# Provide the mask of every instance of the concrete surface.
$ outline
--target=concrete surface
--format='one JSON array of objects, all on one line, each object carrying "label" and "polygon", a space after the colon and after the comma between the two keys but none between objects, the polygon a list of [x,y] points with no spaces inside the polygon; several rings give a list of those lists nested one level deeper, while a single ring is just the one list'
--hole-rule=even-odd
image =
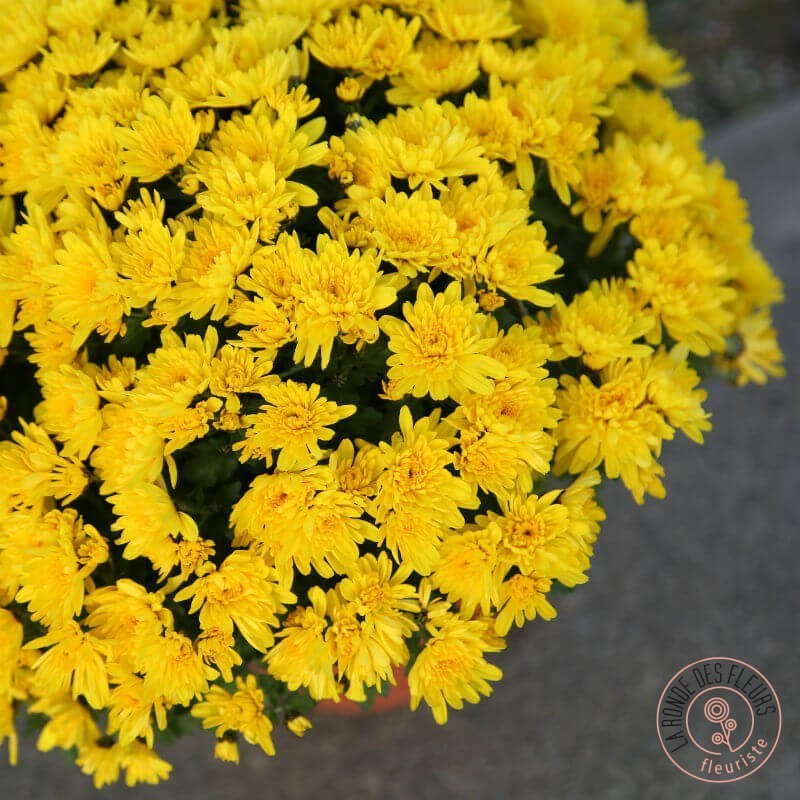
[{"label": "concrete surface", "polygon": [[[554,623],[535,623],[510,641],[508,650],[495,659],[507,674],[490,699],[453,716],[446,728],[436,727],[427,711],[358,719],[316,718],[314,730],[302,741],[280,732],[277,737],[278,756],[271,759],[245,746],[239,769],[212,761],[210,737],[186,739],[163,753],[175,764],[172,781],[161,787],[114,788],[103,793],[109,798],[223,798],[227,800],[305,798],[416,800],[504,798],[712,799],[785,800],[800,796],[800,704],[796,680],[800,673],[797,562],[800,414],[797,378],[800,358],[800,101],[738,123],[712,139],[710,148],[723,159],[751,202],[758,243],[787,284],[787,303],[776,313],[782,344],[787,353],[789,378],[740,391],[716,384],[710,402],[715,428],[701,449],[682,439],[666,447],[668,499],[638,508],[618,486],[605,492],[609,516],[600,539],[589,584],[559,601],[560,616]],[[659,694],[670,677],[685,664],[710,656],[731,656],[754,664],[775,685],[783,707],[783,735],[777,751],[759,773],[731,785],[711,786],[687,777],[668,762],[656,737],[654,722]],[[57,754],[38,755],[32,741],[25,741],[17,770],[0,764],[0,798],[62,800],[95,796],[89,781]]]}]

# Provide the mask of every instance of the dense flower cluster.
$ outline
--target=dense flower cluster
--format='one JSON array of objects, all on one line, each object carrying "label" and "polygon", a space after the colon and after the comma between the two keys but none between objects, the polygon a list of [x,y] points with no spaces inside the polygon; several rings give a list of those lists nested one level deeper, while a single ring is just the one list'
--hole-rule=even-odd
[{"label": "dense flower cluster", "polygon": [[603,512],[594,494],[602,476],[621,479],[637,501],[664,494],[660,449],[679,430],[698,443],[710,427],[699,377],[712,367],[740,385],[783,372],[769,310],[782,288],[752,244],[745,203],[719,163],[706,161],[697,122],[680,118],[662,91],[685,80],[681,60],[649,36],[644,5],[617,0],[170,0],[7,0],[0,23],[0,460],[0,735],[16,758],[15,714],[24,707],[41,726],[40,749],[64,748],[96,782],[157,782],[171,771],[153,743],[194,720],[216,733],[218,758],[236,761],[240,739],[274,753],[271,731],[279,721],[301,736],[319,700],[368,702],[407,668],[412,708],[427,703],[437,720],[490,692],[501,671],[487,660],[514,626],[555,616],[552,594],[585,581]]}]

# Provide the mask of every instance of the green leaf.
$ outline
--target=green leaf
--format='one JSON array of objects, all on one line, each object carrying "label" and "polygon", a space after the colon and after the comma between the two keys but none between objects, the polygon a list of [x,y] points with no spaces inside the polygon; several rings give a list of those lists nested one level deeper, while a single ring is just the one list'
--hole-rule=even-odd
[{"label": "green leaf", "polygon": [[229,480],[238,469],[239,463],[234,453],[230,452],[227,443],[216,436],[193,443],[187,450],[191,455],[180,465],[180,478],[187,483],[209,488],[218,486]]},{"label": "green leaf", "polygon": [[369,711],[373,706],[378,697],[388,697],[393,687],[387,680],[383,685],[380,691],[374,686],[366,687],[365,690],[366,699],[358,704],[363,711]]}]

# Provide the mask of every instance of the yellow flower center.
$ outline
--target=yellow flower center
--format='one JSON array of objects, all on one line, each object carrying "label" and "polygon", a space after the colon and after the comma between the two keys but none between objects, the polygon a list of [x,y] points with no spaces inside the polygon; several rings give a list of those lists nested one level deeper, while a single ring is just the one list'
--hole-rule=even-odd
[{"label": "yellow flower center", "polygon": [[453,337],[451,331],[446,330],[441,324],[435,324],[430,327],[419,332],[419,340],[423,357],[427,360],[438,362],[443,360],[452,358],[452,351]]},{"label": "yellow flower center", "polygon": [[604,385],[599,393],[597,393],[595,411],[597,417],[605,420],[626,418],[630,416],[636,407],[636,397],[629,383],[617,383]]},{"label": "yellow flower center", "polygon": [[370,612],[378,611],[382,607],[386,593],[385,588],[376,581],[362,589],[358,597],[358,613],[364,615]]},{"label": "yellow flower center", "polygon": [[549,532],[545,522],[539,515],[534,517],[516,521],[511,524],[507,539],[507,543],[512,550],[519,552],[525,552],[534,550],[546,542],[549,537]]},{"label": "yellow flower center", "polygon": [[404,491],[423,488],[426,484],[429,473],[429,468],[422,453],[415,451],[403,454],[400,458],[395,473],[395,481],[399,488]]},{"label": "yellow flower center", "polygon": [[283,410],[281,422],[284,427],[289,431],[294,433],[307,431],[312,429],[314,425],[314,415],[311,410],[301,407],[291,407]]}]

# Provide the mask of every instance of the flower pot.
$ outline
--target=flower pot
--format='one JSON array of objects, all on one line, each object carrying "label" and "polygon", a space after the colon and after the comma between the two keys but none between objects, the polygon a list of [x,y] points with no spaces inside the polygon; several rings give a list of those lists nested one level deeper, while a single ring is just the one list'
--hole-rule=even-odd
[{"label": "flower pot", "polygon": [[402,666],[396,666],[394,670],[395,685],[391,686],[388,695],[376,697],[372,705],[367,709],[363,708],[361,704],[345,698],[337,702],[330,700],[321,701],[317,706],[317,711],[325,714],[354,717],[358,716],[380,714],[409,707],[410,695],[407,677]]}]

